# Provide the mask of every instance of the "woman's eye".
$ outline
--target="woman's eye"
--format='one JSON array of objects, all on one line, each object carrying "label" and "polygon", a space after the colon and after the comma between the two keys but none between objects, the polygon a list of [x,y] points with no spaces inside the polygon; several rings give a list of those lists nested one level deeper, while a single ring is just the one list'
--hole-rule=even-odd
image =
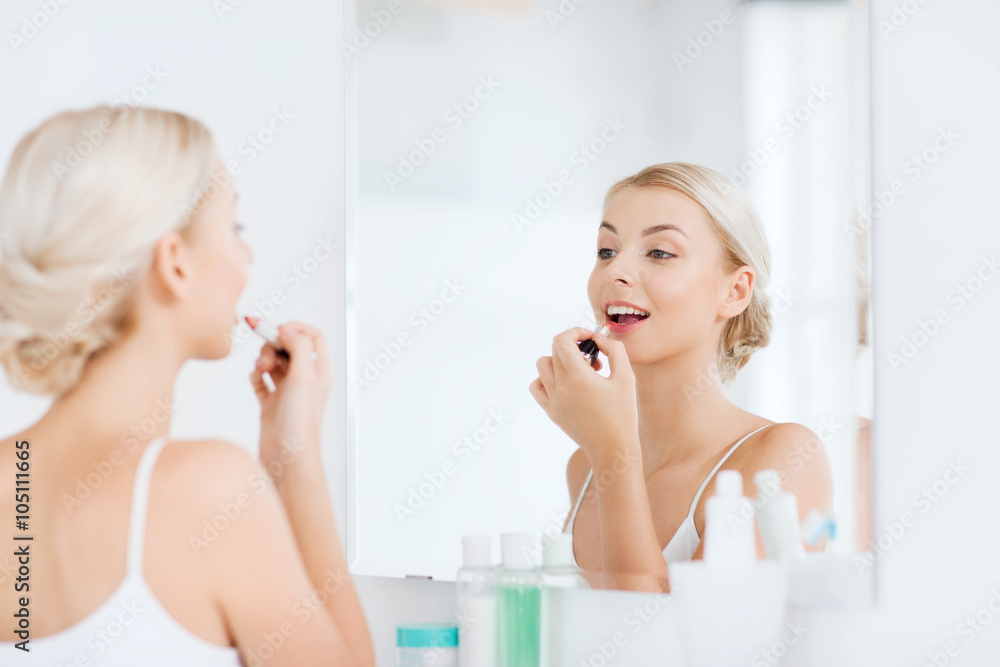
[{"label": "woman's eye", "polygon": [[649,253],[653,258],[660,259],[665,259],[670,257],[674,257],[676,256],[663,250],[654,249]]},{"label": "woman's eye", "polygon": [[606,248],[602,248],[598,250],[597,255],[598,259],[610,259],[615,251],[611,249]]}]

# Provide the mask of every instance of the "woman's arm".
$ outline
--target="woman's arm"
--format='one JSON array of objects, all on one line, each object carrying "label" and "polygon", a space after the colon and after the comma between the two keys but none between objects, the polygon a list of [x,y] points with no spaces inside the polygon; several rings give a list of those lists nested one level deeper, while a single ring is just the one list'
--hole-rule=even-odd
[{"label": "woman's arm", "polygon": [[[358,666],[374,665],[374,655],[368,627],[337,538],[337,532],[331,501],[323,471],[320,449],[320,428],[330,384],[329,364],[325,343],[318,329],[294,321],[279,328],[279,340],[289,354],[290,361],[280,359],[271,345],[265,344],[251,379],[261,407],[261,462],[270,474],[282,503],[310,579],[323,600],[323,604],[347,642]],[[263,377],[267,372],[276,387],[273,393],[266,385]]]},{"label": "woman's arm", "polygon": [[669,592],[668,570],[656,534],[637,439],[633,446],[623,443],[617,446],[623,457],[615,462],[604,462],[594,467],[594,482],[597,487],[605,587],[617,589],[660,592]]},{"label": "woman's arm", "polygon": [[646,487],[638,436],[638,418],[634,377],[623,343],[599,335],[594,340],[609,359],[610,377],[605,378],[594,371],[579,351],[577,341],[588,337],[592,332],[582,328],[573,328],[559,335],[553,340],[553,356],[538,359],[539,378],[530,385],[529,390],[551,419],[584,450],[593,468],[593,484],[597,490],[605,582],[608,587],[659,591],[668,589],[667,569],[655,530]]},{"label": "woman's arm", "polygon": [[289,516],[269,474],[237,445],[210,441],[197,443],[197,456],[192,456],[182,478],[193,487],[189,501],[198,517],[208,520],[217,515],[223,505],[234,509],[229,522],[208,545],[200,545],[195,558],[205,564],[206,581],[245,664],[273,667],[298,667],[302,665],[325,664],[353,667],[373,664],[360,659],[356,636],[332,614],[330,604],[323,602],[329,597],[339,598],[338,607],[354,592],[346,573],[319,581],[307,568]]},{"label": "woman's arm", "polygon": [[288,516],[290,524],[310,578],[316,588],[326,593],[325,605],[340,632],[351,648],[358,665],[374,666],[374,655],[367,623],[338,541],[334,515],[321,461],[318,456],[306,456],[275,478],[275,485]]}]

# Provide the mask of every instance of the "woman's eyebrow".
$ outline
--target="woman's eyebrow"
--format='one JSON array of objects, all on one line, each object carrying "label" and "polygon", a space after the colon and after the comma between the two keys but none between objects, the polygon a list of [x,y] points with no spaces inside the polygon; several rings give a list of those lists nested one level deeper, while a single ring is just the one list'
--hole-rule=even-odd
[{"label": "woman's eyebrow", "polygon": [[[689,238],[687,234],[678,226],[671,224],[662,224],[647,228],[642,232],[641,236],[644,237],[661,231],[674,230]],[[599,228],[606,228],[613,233],[617,234],[617,231],[615,227],[606,221],[603,220]]]}]

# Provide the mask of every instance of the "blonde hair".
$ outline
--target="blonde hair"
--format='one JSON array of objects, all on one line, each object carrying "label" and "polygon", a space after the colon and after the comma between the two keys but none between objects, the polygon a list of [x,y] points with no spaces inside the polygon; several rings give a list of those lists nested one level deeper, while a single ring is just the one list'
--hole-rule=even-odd
[{"label": "blonde hair", "polygon": [[62,394],[76,384],[89,360],[126,334],[133,325],[134,284],[152,265],[154,245],[165,233],[185,229],[208,192],[217,155],[211,133],[202,123],[178,113],[155,109],[103,105],[83,110],[62,112],[48,119],[21,139],[14,150],[0,192],[0,358],[14,387],[42,394]]},{"label": "blonde hair", "polygon": [[614,184],[609,190],[604,201],[605,211],[615,195],[628,188],[662,188],[675,191],[698,203],[708,214],[712,228],[722,246],[723,272],[728,274],[745,265],[753,268],[756,276],[750,302],[743,312],[727,321],[719,342],[716,357],[720,379],[723,383],[729,383],[746,364],[754,350],[768,346],[773,323],[769,310],[769,297],[765,291],[770,279],[770,249],[760,222],[747,196],[720,172],[698,165],[674,162],[650,166]]}]

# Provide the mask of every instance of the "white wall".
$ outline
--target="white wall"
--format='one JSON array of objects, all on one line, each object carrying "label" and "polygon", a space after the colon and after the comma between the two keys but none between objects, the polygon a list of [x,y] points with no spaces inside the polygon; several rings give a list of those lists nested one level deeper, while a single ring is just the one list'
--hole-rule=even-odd
[{"label": "white wall", "polygon": [[[899,178],[906,190],[873,225],[873,293],[876,378],[873,447],[875,463],[876,532],[889,548],[878,562],[878,608],[843,620],[830,614],[816,615],[815,639],[801,664],[844,665],[923,664],[953,641],[956,656],[939,655],[937,664],[994,665],[1000,652],[1000,618],[988,611],[981,618],[993,620],[977,632],[964,622],[986,606],[994,590],[1000,591],[1000,541],[993,530],[995,508],[1000,504],[998,430],[995,420],[997,357],[989,352],[995,346],[1000,282],[994,279],[961,309],[948,296],[977,273],[983,259],[1000,251],[993,192],[1000,173],[996,151],[1000,145],[998,79],[1000,7],[986,0],[952,0],[946,3],[872,0],[874,190],[884,191]],[[901,351],[903,337],[911,338],[940,308],[950,319],[909,362],[893,370],[888,354]],[[932,147],[939,128],[951,127],[959,136],[954,145],[914,182],[912,156]],[[913,497],[945,476],[952,460],[970,467],[954,485],[938,482],[938,490],[948,489],[934,504]],[[884,526],[899,521],[907,511],[916,521],[896,542]]]},{"label": "white wall", "polygon": [[[5,165],[18,139],[45,118],[64,109],[116,102],[165,108],[190,114],[210,126],[223,159],[239,165],[233,179],[240,196],[240,217],[247,227],[245,237],[255,252],[255,263],[240,307],[282,319],[306,319],[322,327],[332,350],[343,350],[343,184],[344,180],[342,14],[340,5],[314,0],[285,2],[280,11],[262,3],[182,1],[149,5],[117,0],[62,4],[48,20],[34,1],[6,1],[0,25],[0,84],[4,97],[0,135],[0,157]],[[178,437],[222,437],[256,452],[259,412],[248,379],[260,342],[248,335],[239,339],[228,359],[211,363],[191,363],[182,370],[177,386],[172,431]],[[41,416],[49,401],[9,390],[5,380],[0,387],[0,433],[11,434]],[[287,273],[318,249],[317,236],[341,246],[298,281]],[[326,453],[343,452],[343,409],[328,418],[324,446]],[[328,469],[338,510],[345,508],[342,455],[327,456]],[[269,123],[276,110],[291,116],[285,128],[269,137]],[[331,405],[343,406],[343,384],[333,387]],[[333,356],[335,377],[343,376],[343,354]],[[33,21],[43,26],[35,32],[24,25]],[[281,304],[266,304],[275,295]],[[9,37],[25,34],[24,42]],[[261,150],[249,142],[253,135]]]}]

